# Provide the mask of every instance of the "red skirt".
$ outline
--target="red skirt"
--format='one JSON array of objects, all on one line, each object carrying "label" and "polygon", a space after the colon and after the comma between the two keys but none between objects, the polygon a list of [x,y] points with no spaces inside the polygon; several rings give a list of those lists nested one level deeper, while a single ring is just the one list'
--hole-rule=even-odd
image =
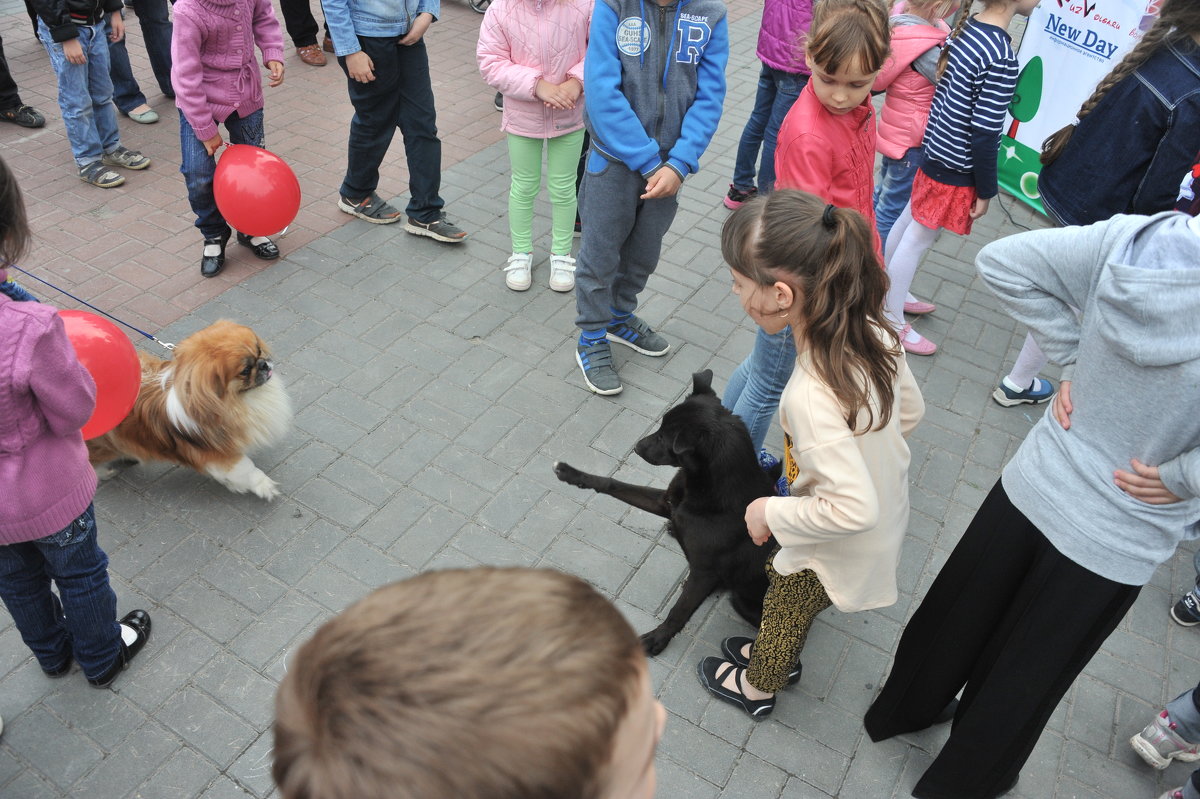
[{"label": "red skirt", "polygon": [[976,188],[945,185],[931,178],[919,168],[914,178],[911,200],[911,211],[913,219],[929,229],[945,229],[960,235],[970,235],[973,220],[969,216],[977,197]]}]

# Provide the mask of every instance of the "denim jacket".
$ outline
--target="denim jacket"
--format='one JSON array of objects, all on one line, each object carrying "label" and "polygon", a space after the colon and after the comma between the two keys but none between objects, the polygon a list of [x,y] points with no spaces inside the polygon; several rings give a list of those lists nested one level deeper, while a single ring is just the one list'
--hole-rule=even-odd
[{"label": "denim jacket", "polygon": [[1065,225],[1083,225],[1105,220],[1119,213],[1147,215],[1173,208],[1182,175],[1189,170],[1200,144],[1200,46],[1186,38],[1166,44],[1129,76],[1111,88],[1092,111],[1079,124],[1059,159],[1044,167],[1037,184],[1045,207]]},{"label": "denim jacket", "polygon": [[421,13],[430,13],[436,21],[440,13],[440,0],[322,0],[322,7],[337,56],[346,56],[361,50],[358,40],[358,36],[383,38],[400,37],[407,33],[417,15]]}]

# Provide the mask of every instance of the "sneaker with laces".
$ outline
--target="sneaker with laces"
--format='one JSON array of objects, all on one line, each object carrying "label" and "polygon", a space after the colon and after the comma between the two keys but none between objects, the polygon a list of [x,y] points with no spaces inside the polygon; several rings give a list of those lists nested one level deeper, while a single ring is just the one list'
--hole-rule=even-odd
[{"label": "sneaker with laces", "polygon": [[1197,585],[1190,591],[1178,600],[1170,610],[1170,616],[1179,625],[1189,627],[1200,624],[1200,578]]},{"label": "sneaker with laces", "polygon": [[548,284],[551,289],[557,292],[569,292],[574,288],[576,263],[575,259],[567,255],[550,255],[550,275]]},{"label": "sneaker with laces", "polygon": [[577,345],[576,359],[582,371],[584,380],[588,389],[597,394],[604,395],[614,395],[620,393],[623,389],[620,379],[613,365],[610,346],[606,340],[602,339],[589,346]]},{"label": "sneaker with laces", "polygon": [[1035,377],[1029,388],[1022,391],[1014,391],[1003,379],[993,392],[992,397],[995,402],[1004,407],[1011,407],[1021,404],[1041,404],[1051,399],[1055,392],[1054,385],[1049,381]]},{"label": "sneaker with laces", "polygon": [[95,186],[103,188],[112,188],[122,185],[125,181],[125,177],[107,168],[102,161],[98,160],[78,168],[78,175],[81,180]]},{"label": "sneaker with laces", "polygon": [[529,289],[531,285],[531,275],[532,253],[526,253],[514,252],[507,260],[507,264],[503,269],[505,273],[505,283],[508,288],[515,291],[524,291]]},{"label": "sneaker with laces", "polygon": [[151,160],[138,151],[129,149],[120,145],[112,151],[104,154],[101,160],[105,165],[122,167],[135,170],[142,170],[150,166]]},{"label": "sneaker with laces", "polygon": [[606,332],[607,340],[625,345],[642,354],[657,357],[665,355],[670,349],[670,343],[636,315],[631,315],[623,321],[609,325]]},{"label": "sneaker with laces", "polygon": [[404,227],[406,232],[415,235],[429,237],[445,243],[460,243],[467,237],[467,233],[448,220],[444,211],[437,219],[431,222],[422,222],[409,216]]},{"label": "sneaker with laces", "polygon": [[1157,717],[1140,732],[1130,739],[1130,743],[1135,752],[1148,764],[1159,770],[1166,769],[1172,761],[1193,762],[1200,759],[1200,746],[1188,742],[1178,735],[1175,723],[1171,721],[1167,710],[1164,709]]},{"label": "sneaker with laces", "polygon": [[734,210],[738,208],[748,200],[757,195],[757,188],[753,187],[745,190],[740,189],[731,183],[729,189],[723,200],[724,205],[730,210]]}]

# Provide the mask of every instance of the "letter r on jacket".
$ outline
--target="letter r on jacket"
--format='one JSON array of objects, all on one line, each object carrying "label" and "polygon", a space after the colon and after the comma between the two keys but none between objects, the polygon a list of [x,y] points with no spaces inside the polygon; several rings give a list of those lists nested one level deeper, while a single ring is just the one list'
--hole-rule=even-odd
[{"label": "letter r on jacket", "polygon": [[678,22],[679,36],[679,45],[676,55],[677,62],[682,63],[698,64],[705,48],[711,37],[711,29],[707,22],[698,22],[680,18]]}]

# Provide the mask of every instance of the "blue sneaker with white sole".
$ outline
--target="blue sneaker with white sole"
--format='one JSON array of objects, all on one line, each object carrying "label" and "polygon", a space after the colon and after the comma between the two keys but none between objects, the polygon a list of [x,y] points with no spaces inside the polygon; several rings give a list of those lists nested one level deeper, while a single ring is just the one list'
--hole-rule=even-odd
[{"label": "blue sneaker with white sole", "polygon": [[1055,393],[1054,384],[1047,380],[1035,377],[1029,388],[1022,391],[1014,391],[1002,380],[992,395],[993,400],[1003,407],[1011,407],[1022,404],[1030,404],[1035,405],[1043,403],[1051,399]]},{"label": "blue sneaker with white sole", "polygon": [[665,355],[671,348],[665,338],[656,332],[647,324],[635,315],[631,315],[622,321],[610,324],[605,332],[607,340],[625,345],[642,354],[654,357]]}]

